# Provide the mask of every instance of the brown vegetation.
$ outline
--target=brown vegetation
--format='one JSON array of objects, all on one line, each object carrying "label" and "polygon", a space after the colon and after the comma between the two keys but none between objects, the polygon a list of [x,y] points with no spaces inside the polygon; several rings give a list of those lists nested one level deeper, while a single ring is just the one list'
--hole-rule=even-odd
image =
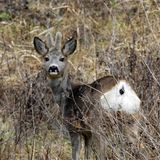
[{"label": "brown vegetation", "polygon": [[[70,158],[70,146],[67,133],[61,124],[61,120],[58,115],[59,111],[52,99],[52,94],[49,88],[47,88],[46,81],[43,70],[41,74],[41,66],[39,58],[35,52],[32,45],[33,37],[38,35],[44,38],[48,30],[55,34],[58,30],[64,33],[64,37],[70,36],[70,33],[76,30],[78,34],[78,53],[71,57],[70,62],[72,67],[70,71],[73,79],[88,83],[104,75],[110,74],[125,78],[130,82],[142,101],[142,109],[141,114],[143,118],[140,125],[141,129],[139,143],[139,147],[128,146],[124,138],[120,144],[117,139],[122,137],[122,133],[118,131],[110,137],[105,136],[108,142],[108,159],[144,159],[155,160],[160,158],[160,65],[160,4],[159,0],[137,1],[132,0],[128,1],[114,0],[104,1],[100,0],[95,2],[83,0],[81,1],[68,0],[54,1],[29,1],[29,4],[24,4],[28,7],[21,6],[18,0],[11,4],[1,2],[4,8],[0,13],[0,111],[0,160],[21,159],[39,159],[43,160],[56,159],[66,160]],[[106,119],[102,119],[105,127]],[[111,144],[112,139],[117,144]],[[100,129],[98,132],[102,133]]]}]

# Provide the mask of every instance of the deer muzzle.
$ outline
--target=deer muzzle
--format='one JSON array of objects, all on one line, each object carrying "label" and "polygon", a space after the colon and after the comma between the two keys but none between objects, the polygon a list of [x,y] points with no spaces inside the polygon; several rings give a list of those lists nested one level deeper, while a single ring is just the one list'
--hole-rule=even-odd
[{"label": "deer muzzle", "polygon": [[50,66],[48,71],[50,75],[58,75],[59,74],[59,70],[57,66]]}]

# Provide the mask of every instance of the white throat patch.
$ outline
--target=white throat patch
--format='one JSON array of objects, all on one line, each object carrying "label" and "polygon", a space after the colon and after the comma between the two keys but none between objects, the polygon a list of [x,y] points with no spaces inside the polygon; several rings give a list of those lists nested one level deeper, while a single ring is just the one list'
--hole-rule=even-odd
[{"label": "white throat patch", "polygon": [[100,99],[100,102],[103,108],[107,110],[119,111],[123,111],[127,113],[132,114],[138,112],[140,108],[140,100],[134,91],[131,87],[126,81],[122,80],[121,80],[110,90],[102,95]]}]

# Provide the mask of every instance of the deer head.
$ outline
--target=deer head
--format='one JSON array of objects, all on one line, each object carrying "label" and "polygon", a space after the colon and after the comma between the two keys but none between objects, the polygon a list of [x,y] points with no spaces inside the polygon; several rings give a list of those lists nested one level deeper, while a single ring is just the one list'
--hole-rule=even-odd
[{"label": "deer head", "polygon": [[59,32],[57,32],[55,38],[55,44],[53,41],[52,35],[49,33],[47,37],[47,44],[39,38],[38,37],[34,37],[34,42],[33,40],[35,50],[36,50],[38,54],[40,54],[43,58],[43,64],[44,68],[48,74],[49,77],[52,78],[62,77],[64,72],[67,65],[67,57],[75,51],[77,43],[77,39],[76,41],[77,35],[75,34],[74,33],[73,37],[66,41],[63,47],[61,47],[62,34]]}]

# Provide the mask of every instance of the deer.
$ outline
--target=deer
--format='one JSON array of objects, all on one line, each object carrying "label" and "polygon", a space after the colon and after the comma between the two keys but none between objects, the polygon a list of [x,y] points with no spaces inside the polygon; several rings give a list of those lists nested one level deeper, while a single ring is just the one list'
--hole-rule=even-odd
[{"label": "deer", "polygon": [[[71,142],[72,151],[71,160],[80,160],[80,152],[82,140],[84,140],[84,159],[87,160],[91,159],[92,147],[94,137],[90,125],[84,120],[93,115],[97,115],[93,112],[96,103],[101,108],[108,112],[112,112],[116,113],[121,111],[125,113],[130,116],[138,115],[140,109],[140,105],[141,101],[135,92],[127,81],[123,79],[118,79],[113,76],[105,76],[89,84],[85,84],[78,82],[73,82],[70,77],[68,70],[69,66],[68,57],[75,52],[77,44],[77,33],[74,33],[72,37],[65,42],[62,47],[62,32],[57,32],[55,36],[55,40],[53,42],[53,37],[51,33],[48,33],[47,39],[47,43],[38,37],[34,37],[33,43],[36,51],[42,58],[43,67],[46,73],[49,85],[53,93],[55,103],[59,106],[63,119],[63,121],[69,133]],[[99,151],[97,158],[101,160],[105,159],[103,152]],[[98,117],[95,118],[98,119]],[[137,132],[133,129],[137,133]]]}]

